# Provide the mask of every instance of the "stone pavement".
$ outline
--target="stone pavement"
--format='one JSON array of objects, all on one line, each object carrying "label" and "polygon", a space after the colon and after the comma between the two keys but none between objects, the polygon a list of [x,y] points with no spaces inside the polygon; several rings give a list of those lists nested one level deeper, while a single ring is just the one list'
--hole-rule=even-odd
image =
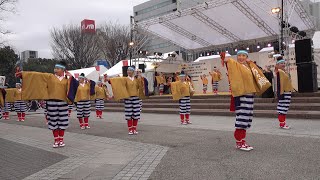
[{"label": "stone pavement", "polygon": [[[277,119],[254,118],[253,128],[249,131],[247,139],[250,145],[254,146],[254,150],[250,152],[243,152],[235,149],[233,135],[234,117],[191,116],[193,121],[192,125],[185,126],[179,125],[179,115],[165,115],[143,114],[138,129],[140,133],[136,136],[127,136],[126,123],[123,119],[123,113],[104,113],[104,119],[90,118],[91,129],[80,131],[78,123],[73,112],[66,139],[67,145],[66,149],[57,149],[60,151],[64,150],[68,152],[72,151],[71,147],[76,149],[83,146],[87,141],[86,137],[109,139],[124,142],[134,146],[141,143],[148,146],[154,146],[162,148],[163,159],[158,158],[159,164],[153,164],[154,169],[149,170],[150,175],[147,179],[155,180],[170,179],[174,180],[215,179],[219,180],[230,179],[275,179],[279,180],[296,179],[319,179],[320,175],[320,133],[320,121],[314,120],[288,119],[288,123],[293,127],[290,131],[285,131],[278,128]],[[30,137],[29,133],[22,130],[37,127],[37,131],[43,130],[42,142],[46,151],[55,152],[58,150],[50,148],[52,143],[47,140],[52,138],[45,125],[43,115],[35,114],[27,118],[26,122],[1,121],[0,126],[0,136],[8,136],[9,132],[3,133],[3,127],[9,126],[22,127],[15,132],[11,132],[9,137],[17,134],[21,137]],[[109,166],[100,166],[103,170],[91,171],[89,176],[82,176],[77,179],[108,179],[125,174],[127,170],[121,173],[131,159],[126,161],[115,171]],[[73,179],[83,170],[76,172],[80,168],[75,168],[61,178]],[[110,156],[117,160],[122,156]],[[14,138],[3,138],[15,142]],[[100,147],[102,143],[98,143],[96,146]],[[122,154],[127,154],[125,150]]]},{"label": "stone pavement", "polygon": [[[88,135],[72,133],[66,133],[66,147],[53,149],[51,145],[52,136],[50,132],[46,129],[1,123],[0,124],[1,129],[0,134],[1,137],[0,142],[6,142],[1,148],[1,152],[6,155],[1,157],[1,164],[12,171],[10,172],[1,170],[0,175],[1,179],[19,179],[29,172],[30,176],[23,178],[32,180],[35,179],[147,179],[165,154],[168,148],[156,145],[140,143],[135,143],[128,141]],[[26,166],[19,168],[14,167],[15,163],[19,167],[24,164]],[[33,153],[26,151],[26,149],[31,149]],[[37,163],[38,167],[33,163]],[[25,170],[25,167],[30,169]]]}]

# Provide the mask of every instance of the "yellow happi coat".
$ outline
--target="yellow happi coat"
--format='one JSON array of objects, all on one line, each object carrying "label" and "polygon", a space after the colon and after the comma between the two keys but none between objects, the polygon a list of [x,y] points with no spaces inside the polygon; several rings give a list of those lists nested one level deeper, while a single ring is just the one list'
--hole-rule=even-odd
[{"label": "yellow happi coat", "polygon": [[60,101],[70,102],[67,97],[67,95],[69,87],[69,80],[65,78],[64,77],[61,81],[53,74],[48,73],[32,72],[22,72],[23,85],[22,88],[22,100],[62,100]]},{"label": "yellow happi coat", "polygon": [[190,83],[186,82],[176,81],[178,82],[172,82],[171,84],[171,88],[173,100],[178,100],[184,97],[188,96],[192,96],[194,92],[192,87]]},{"label": "yellow happi coat", "polygon": [[6,93],[5,101],[9,103],[11,103],[15,102],[14,93],[16,89],[17,88],[7,88],[9,89],[5,89]]},{"label": "yellow happi coat", "polygon": [[278,73],[277,74],[279,77],[280,82],[277,83],[279,83],[278,86],[280,89],[278,90],[281,96],[284,92],[292,92],[293,90],[293,88],[290,76],[284,71],[280,69],[278,69]]},{"label": "yellow happi coat", "polygon": [[0,90],[0,107],[3,108],[4,106],[5,101],[4,98],[3,90],[1,88]]},{"label": "yellow happi coat", "polygon": [[157,85],[164,84],[166,83],[165,77],[163,76],[156,76]]},{"label": "yellow happi coat", "polygon": [[200,78],[202,79],[202,83],[205,85],[208,85],[208,80],[205,76],[205,79],[204,77]]},{"label": "yellow happi coat", "polygon": [[222,80],[222,76],[220,72],[213,72],[215,71],[211,72],[212,80],[213,82],[217,81],[221,81]]},{"label": "yellow happi coat", "polygon": [[144,97],[139,94],[144,91],[144,89],[142,81],[141,83],[142,79],[133,78],[135,79],[133,81],[127,77],[117,77],[115,78],[111,78],[110,80],[114,97],[115,101],[116,100],[126,99],[130,97],[135,96],[140,97],[138,98],[143,99]]},{"label": "yellow happi coat", "polygon": [[232,59],[228,59],[226,63],[227,63],[229,80],[230,81],[231,91],[232,96],[235,97],[241,96],[247,94],[253,94],[259,92],[259,89],[255,81],[252,71],[250,70],[250,66],[247,64],[242,64]]},{"label": "yellow happi coat", "polygon": [[99,87],[101,86],[96,85],[95,88],[95,95],[91,96],[93,98],[91,98],[92,100],[99,99],[107,99],[109,93],[107,87],[105,86]]}]

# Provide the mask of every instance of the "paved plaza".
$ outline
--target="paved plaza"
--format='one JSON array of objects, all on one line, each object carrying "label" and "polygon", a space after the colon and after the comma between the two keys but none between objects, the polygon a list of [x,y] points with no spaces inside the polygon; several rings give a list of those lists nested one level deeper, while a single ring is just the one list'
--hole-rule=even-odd
[{"label": "paved plaza", "polygon": [[65,136],[66,147],[56,149],[52,148],[53,139],[51,133],[46,127],[43,114],[34,114],[27,116],[26,122],[16,122],[13,115],[9,121],[0,120],[1,164],[0,179],[98,179],[150,179],[154,180],[171,179],[215,179],[219,180],[232,179],[320,179],[320,121],[314,120],[301,120],[287,119],[292,128],[288,131],[279,129],[276,119],[254,118],[253,128],[249,130],[247,142],[255,148],[252,152],[243,152],[236,149],[233,135],[234,117],[191,116],[194,124],[185,126],[179,125],[179,115],[143,114],[139,126],[139,136],[127,136],[126,123],[123,119],[123,113],[104,113],[104,119],[97,119],[92,116],[90,123],[91,129],[80,130],[76,117],[72,111],[71,124]]}]

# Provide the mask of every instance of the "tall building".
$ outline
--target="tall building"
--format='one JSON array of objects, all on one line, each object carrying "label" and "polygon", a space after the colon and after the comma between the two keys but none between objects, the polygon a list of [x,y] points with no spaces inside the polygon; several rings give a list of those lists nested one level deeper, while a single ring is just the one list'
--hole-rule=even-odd
[{"label": "tall building", "polygon": [[28,62],[28,59],[33,58],[31,59],[38,58],[38,51],[26,50],[27,51],[23,51],[21,54],[21,58],[22,62]]}]

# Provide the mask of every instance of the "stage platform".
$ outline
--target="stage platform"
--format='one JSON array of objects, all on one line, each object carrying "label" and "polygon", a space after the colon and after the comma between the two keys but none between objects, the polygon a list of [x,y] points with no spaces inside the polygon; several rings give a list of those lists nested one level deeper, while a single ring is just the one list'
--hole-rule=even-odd
[{"label": "stage platform", "polygon": [[[234,113],[229,111],[230,103],[230,93],[223,92],[218,95],[208,94],[197,94],[192,97],[191,104],[192,109],[190,114],[197,115],[224,116],[234,116]],[[320,92],[315,93],[293,93],[292,101],[288,115],[288,118],[309,119],[320,120]],[[161,96],[152,96],[147,99],[143,101],[142,113],[168,114],[178,114],[179,110],[178,103],[177,101],[173,101],[171,95],[165,95]],[[276,109],[277,103],[275,99],[271,98],[255,98],[254,116],[258,117],[277,118],[277,113]],[[105,111],[110,112],[124,112],[124,107],[123,102],[111,101],[107,101]]]}]

